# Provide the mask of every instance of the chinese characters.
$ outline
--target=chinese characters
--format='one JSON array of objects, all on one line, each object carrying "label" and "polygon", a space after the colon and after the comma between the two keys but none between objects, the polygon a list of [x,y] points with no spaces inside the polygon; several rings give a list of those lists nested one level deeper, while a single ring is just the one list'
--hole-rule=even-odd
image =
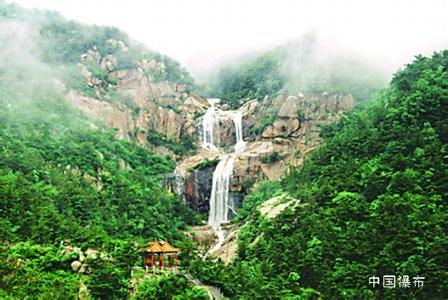
[{"label": "chinese characters", "polygon": [[404,275],[396,277],[396,275],[383,275],[382,280],[377,276],[373,276],[369,277],[368,282],[369,286],[376,288],[380,287],[387,288],[404,288],[404,289],[413,287],[416,288],[420,288],[424,286],[425,277],[421,276],[416,276],[412,277],[412,282],[409,275]]}]

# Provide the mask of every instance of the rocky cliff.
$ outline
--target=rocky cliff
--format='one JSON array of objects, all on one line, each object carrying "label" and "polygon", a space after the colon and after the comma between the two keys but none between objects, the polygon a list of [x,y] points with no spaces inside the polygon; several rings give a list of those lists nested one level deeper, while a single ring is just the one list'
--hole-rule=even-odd
[{"label": "rocky cliff", "polygon": [[[191,91],[191,87],[174,81],[164,80],[167,71],[163,63],[153,60],[140,59],[132,68],[117,68],[117,57],[110,54],[103,56],[93,47],[80,57],[79,69],[84,85],[83,89],[67,89],[67,99],[77,108],[93,119],[102,121],[106,126],[116,129],[119,138],[133,141],[158,153],[180,159],[176,169],[176,177],[177,190],[191,207],[205,214],[208,212],[213,173],[220,156],[229,150],[235,143],[235,128],[231,114],[225,114],[229,107],[217,105],[216,109],[220,111],[219,129],[213,133],[216,146],[220,148],[221,152],[209,151],[201,147],[202,134],[201,119],[210,105],[205,99]],[[258,182],[265,179],[274,180],[280,179],[290,166],[300,166],[307,154],[322,142],[319,134],[321,126],[334,121],[353,108],[354,100],[350,94],[332,94],[328,93],[288,95],[281,92],[274,96],[248,101],[237,110],[242,114],[243,135],[246,143],[245,149],[236,156],[230,190],[233,201],[240,203],[243,194],[255,188]],[[128,50],[123,42],[111,40],[113,46],[125,55]]]},{"label": "rocky cliff", "polygon": [[[208,104],[203,98],[191,92],[188,85],[166,80],[158,80],[158,76],[166,73],[164,64],[151,60],[140,60],[135,68],[117,69],[117,59],[114,55],[101,56],[94,46],[81,56],[78,66],[82,75],[85,86],[82,90],[71,89],[67,90],[67,99],[76,107],[84,113],[94,119],[102,121],[106,126],[116,129],[118,138],[134,141],[143,146],[150,148],[160,154],[175,157],[180,155],[173,145],[177,143],[181,144],[187,139],[192,140],[195,135],[195,119],[206,111]],[[122,51],[126,52],[126,46],[120,41],[113,42],[123,47]]]},{"label": "rocky cliff", "polygon": [[[261,101],[256,99],[247,102],[238,109],[243,114],[243,130],[246,142],[246,147],[235,159],[231,189],[231,195],[237,203],[241,201],[242,195],[253,189],[259,181],[267,179],[272,180],[280,179],[290,166],[301,166],[305,157],[323,141],[319,135],[322,126],[339,118],[353,108],[354,102],[352,95],[320,93],[320,94],[289,96],[285,94],[280,94],[272,98],[267,97]],[[214,166],[200,167],[211,161],[220,159],[219,153],[202,149],[199,145],[197,154],[189,157],[178,163],[176,170],[177,174],[182,178],[179,183],[182,187],[181,192],[184,198],[190,206],[204,212],[207,211]],[[235,144],[235,130],[231,119],[220,118],[219,134],[220,138],[218,145],[222,148],[224,153],[229,146]]]}]

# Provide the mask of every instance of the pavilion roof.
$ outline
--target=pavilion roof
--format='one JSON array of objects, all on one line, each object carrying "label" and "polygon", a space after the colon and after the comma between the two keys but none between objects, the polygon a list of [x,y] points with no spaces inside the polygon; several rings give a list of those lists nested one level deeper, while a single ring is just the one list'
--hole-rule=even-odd
[{"label": "pavilion roof", "polygon": [[154,240],[149,246],[149,247],[145,249],[145,252],[154,253],[158,253],[162,252],[161,246],[158,241]]},{"label": "pavilion roof", "polygon": [[156,240],[154,240],[144,251],[144,252],[149,253],[176,253],[180,252],[180,249],[174,247],[169,244],[167,240],[160,242],[160,243]]},{"label": "pavilion roof", "polygon": [[161,243],[161,248],[163,252],[180,252],[180,249],[173,247],[169,244],[167,240],[165,240],[165,241]]}]

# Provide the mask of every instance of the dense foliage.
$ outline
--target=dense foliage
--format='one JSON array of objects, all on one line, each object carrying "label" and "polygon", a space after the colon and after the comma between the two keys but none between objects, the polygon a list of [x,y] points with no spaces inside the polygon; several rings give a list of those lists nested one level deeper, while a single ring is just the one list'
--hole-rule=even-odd
[{"label": "dense foliage", "polygon": [[182,156],[194,153],[196,149],[194,142],[194,138],[188,134],[184,134],[180,142],[175,141],[174,138],[166,137],[154,131],[150,131],[147,137],[147,141],[151,144],[155,146],[163,146],[170,150],[177,155]]},{"label": "dense foliage", "polygon": [[209,299],[207,292],[201,288],[195,287],[186,279],[180,276],[171,274],[159,277],[147,278],[142,281],[139,285],[138,291],[133,295],[131,299],[139,300],[152,299],[178,299],[205,300]]},{"label": "dense foliage", "polygon": [[[287,209],[276,219],[268,220],[254,208],[261,200],[275,196],[278,183],[272,184],[272,192],[266,184],[253,196],[246,198],[248,212],[245,212],[239,239],[239,258],[227,267],[220,264],[212,266],[197,266],[191,267],[202,279],[220,285],[229,296],[244,296],[249,298],[265,295],[303,295],[309,293],[330,298],[406,298],[445,299],[448,274],[448,217],[447,213],[448,171],[448,140],[446,116],[448,112],[448,51],[443,51],[430,58],[420,56],[412,63],[395,75],[388,89],[371,105],[348,115],[325,130],[326,143],[313,153],[302,168],[292,171],[282,183],[282,187],[301,202],[293,209]],[[368,284],[368,278],[373,275],[380,277],[389,274],[410,276],[411,287],[391,289],[373,288]],[[413,281],[415,276],[425,277],[423,287],[415,287]]]},{"label": "dense foliage", "polygon": [[[184,222],[183,207],[176,197],[168,195],[160,186],[160,174],[171,172],[173,167],[173,161],[155,155],[128,142],[114,140],[114,132],[86,129],[79,127],[67,129],[60,133],[57,127],[62,125],[64,115],[49,122],[44,119],[27,120],[26,124],[14,113],[8,114],[12,109],[2,110],[0,137],[2,148],[0,154],[0,172],[2,209],[2,217],[1,235],[4,240],[32,239],[40,243],[50,243],[67,237],[77,242],[102,243],[99,237],[110,236],[125,238],[134,235],[143,237],[160,238],[165,236],[180,237],[175,232]],[[185,211],[185,218],[191,215]]]},{"label": "dense foliage", "polygon": [[[103,57],[111,53],[118,58],[118,68],[133,68],[140,59],[153,59],[164,64],[166,73],[154,79],[191,83],[191,78],[175,61],[137,45],[116,28],[89,26],[67,21],[55,13],[25,10],[0,0],[0,65],[0,299],[45,298],[76,299],[84,286],[94,299],[127,298],[134,287],[133,298],[205,299],[207,293],[180,275],[172,275],[143,278],[137,288],[131,285],[131,267],[140,264],[139,248],[148,240],[166,238],[181,249],[181,266],[205,282],[218,286],[228,296],[234,298],[412,298],[445,299],[448,295],[448,217],[447,213],[448,173],[448,124],[446,120],[448,104],[448,51],[435,54],[432,58],[420,57],[395,75],[389,87],[374,103],[355,111],[321,131],[326,143],[308,157],[303,168],[290,170],[282,182],[262,182],[253,194],[247,196],[235,222],[241,225],[238,237],[238,258],[229,265],[203,258],[181,232],[189,224],[197,223],[199,217],[160,184],[164,174],[173,172],[174,162],[168,157],[162,157],[128,142],[116,140],[115,132],[87,118],[69,106],[53,78],[63,78],[64,82],[84,93],[89,92],[75,67],[81,55],[94,46]],[[238,99],[271,96],[283,89],[290,93],[331,91],[352,93],[358,101],[364,99],[381,85],[381,75],[367,71],[367,66],[346,57],[318,62],[313,40],[305,40],[298,44],[280,48],[226,68],[219,73],[210,93],[224,99],[233,106],[239,106]],[[424,286],[419,288],[373,289],[368,284],[368,277],[387,274],[424,276]],[[84,273],[75,273],[70,265],[78,256],[63,251],[67,244],[83,248],[95,248],[107,254],[105,258],[87,261],[88,270]],[[154,145],[164,146],[178,155],[194,152],[193,138],[187,135],[180,144],[169,138],[151,132],[147,138]],[[259,204],[281,194],[287,202],[297,200],[277,217],[270,219],[259,212]],[[275,119],[268,110],[260,124],[251,129],[251,135],[259,133]],[[110,85],[116,84],[96,65],[91,65],[89,70]],[[282,159],[278,152],[261,159],[266,164]],[[128,50],[125,55],[110,40],[121,40]],[[199,169],[215,165],[217,160],[205,160],[198,165]],[[14,36],[18,26],[24,26],[24,36]],[[249,189],[254,183],[249,180],[243,185]],[[27,25],[14,22],[19,20],[27,20]]]},{"label": "dense foliage", "polygon": [[[54,78],[61,78],[61,71],[71,74],[70,67],[76,68],[80,53],[94,45],[101,51],[108,38],[126,38],[117,29],[104,27],[90,27],[66,21],[56,14],[45,12],[24,10],[14,5],[0,2],[0,134],[0,298],[43,298],[76,299],[81,286],[85,285],[93,298],[125,298],[130,290],[131,266],[141,265],[140,247],[150,240],[167,238],[176,246],[185,238],[181,232],[187,224],[198,222],[198,216],[184,205],[177,196],[170,193],[161,185],[162,178],[173,171],[174,163],[169,157],[161,157],[130,142],[116,140],[116,132],[88,119],[69,104]],[[67,245],[104,251],[111,259],[90,260],[88,273],[75,273],[70,265],[77,257],[63,255],[62,251]],[[177,278],[170,278],[175,285]],[[182,292],[189,292],[188,285]]]},{"label": "dense foliage", "polygon": [[326,53],[319,44],[314,35],[306,35],[302,40],[275,48],[267,52],[244,58],[239,61],[223,66],[207,84],[208,87],[204,91],[207,96],[221,98],[223,102],[228,103],[234,107],[238,107],[244,100],[257,98],[262,99],[266,96],[273,96],[281,90],[286,90],[288,94],[309,93],[317,93],[325,91],[333,93],[351,93],[358,104],[362,104],[380,88],[384,86],[386,77],[383,71],[366,63],[362,59],[352,56],[330,53]]},{"label": "dense foliage", "polygon": [[70,270],[70,264],[71,256],[64,257],[59,254],[57,247],[34,245],[27,242],[23,242],[12,246],[0,246],[0,259],[1,263],[0,272],[0,298],[5,299],[9,299],[13,296],[18,299],[26,299],[33,295],[38,295],[43,298],[54,299],[71,299],[77,293],[78,287],[78,280],[76,275]]},{"label": "dense foliage", "polygon": [[[72,295],[77,292],[78,282],[69,267],[71,261],[58,256],[58,244],[63,241],[82,248],[91,247],[102,249],[115,256],[115,263],[103,265],[94,270],[111,270],[117,277],[93,273],[87,284],[93,294],[98,286],[104,286],[97,293],[126,295],[128,287],[122,285],[122,280],[129,277],[130,267],[139,262],[137,246],[147,240],[167,238],[173,241],[184,239],[179,229],[185,228],[185,222],[195,222],[195,215],[174,195],[168,193],[160,184],[162,174],[173,171],[174,162],[168,158],[160,157],[131,143],[114,139],[115,132],[104,129],[90,129],[88,121],[67,105],[62,96],[47,87],[29,85],[19,93],[22,83],[13,84],[9,73],[3,73],[1,82],[0,141],[0,240],[8,244],[29,241],[19,257],[15,255],[18,245],[4,251],[1,264],[3,294],[21,298],[25,295]],[[44,256],[53,255],[58,262],[45,264],[41,270],[39,266],[41,258],[33,256],[35,251]],[[22,268],[13,268],[18,260],[27,262]],[[125,264],[119,266],[117,261],[130,258]],[[123,247],[132,249],[125,253],[119,252]],[[57,289],[58,284],[65,285],[65,289]]]},{"label": "dense foliage", "polygon": [[261,99],[266,95],[272,95],[282,89],[286,81],[280,70],[281,64],[277,55],[273,53],[267,53],[267,54],[251,59],[244,61],[240,64],[236,64],[225,66],[219,70],[214,83],[213,81],[207,91],[210,97],[216,97],[221,98],[223,103],[228,103],[234,108],[238,108],[240,99],[252,99],[257,98]]}]

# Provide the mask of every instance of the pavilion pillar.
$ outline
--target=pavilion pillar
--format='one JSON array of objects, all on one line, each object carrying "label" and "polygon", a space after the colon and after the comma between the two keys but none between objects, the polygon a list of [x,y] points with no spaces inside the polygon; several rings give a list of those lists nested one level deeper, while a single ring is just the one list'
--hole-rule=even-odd
[{"label": "pavilion pillar", "polygon": [[164,256],[162,252],[159,256],[159,266],[162,271],[163,271],[164,263]]},{"label": "pavilion pillar", "polygon": [[149,263],[150,267],[153,268],[154,264],[154,255],[151,255]]}]

